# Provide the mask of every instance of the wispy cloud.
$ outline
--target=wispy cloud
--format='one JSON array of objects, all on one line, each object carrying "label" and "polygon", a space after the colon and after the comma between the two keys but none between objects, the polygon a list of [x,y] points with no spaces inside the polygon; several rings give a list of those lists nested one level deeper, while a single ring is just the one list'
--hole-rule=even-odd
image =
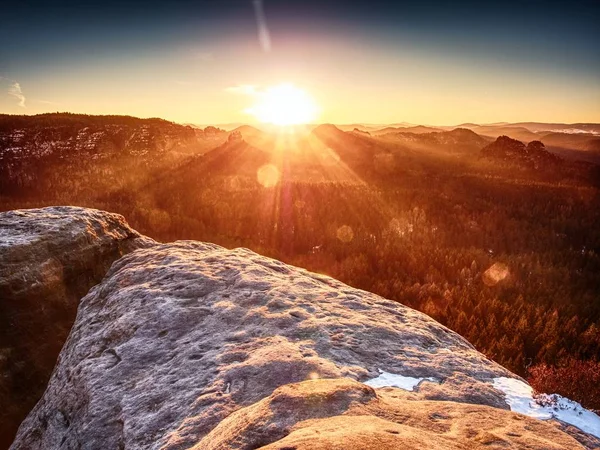
[{"label": "wispy cloud", "polygon": [[20,83],[19,83],[15,81],[11,81],[8,88],[8,94],[14,97],[18,100],[18,106],[23,107],[23,109],[26,105],[25,104],[26,98],[23,93],[21,88]]},{"label": "wispy cloud", "polygon": [[46,105],[61,105],[61,103],[52,101],[44,100],[37,100],[37,104],[38,103]]},{"label": "wispy cloud", "polygon": [[236,85],[238,86],[229,87],[224,90],[226,91],[234,94],[251,95],[255,95],[259,92],[258,91],[257,87],[253,85]]},{"label": "wispy cloud", "polygon": [[259,42],[264,52],[270,52],[271,48],[271,39],[269,30],[267,25],[266,16],[264,11],[264,7],[263,0],[253,0],[253,4],[257,23],[258,31],[258,36]]}]

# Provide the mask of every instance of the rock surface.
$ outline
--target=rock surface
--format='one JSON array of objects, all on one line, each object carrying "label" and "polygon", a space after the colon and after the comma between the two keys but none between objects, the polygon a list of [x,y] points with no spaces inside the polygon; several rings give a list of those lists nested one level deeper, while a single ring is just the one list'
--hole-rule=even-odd
[{"label": "rock surface", "polygon": [[192,450],[253,449],[257,448],[274,449],[291,448],[298,449],[430,449],[524,448],[545,450],[581,447],[577,442],[548,423],[491,407],[443,401],[420,401],[417,396],[397,389],[375,390],[363,384],[347,379],[311,380],[279,387],[271,396],[255,404],[237,411],[224,420]]},{"label": "rock surface", "polygon": [[[466,340],[423,314],[386,299],[350,287],[335,280],[263,257],[245,249],[226,250],[215,245],[186,241],[136,250],[113,264],[105,278],[81,300],[76,320],[44,395],[21,426],[12,449],[151,449],[300,448],[506,448],[582,448],[576,441],[553,425],[510,412],[501,392],[492,387],[492,378],[516,376],[478,353]],[[359,382],[378,376],[380,370],[412,377],[434,378],[420,383],[413,393],[391,388],[373,389]]]},{"label": "rock surface", "polygon": [[151,245],[155,242],[141,235],[129,227],[122,216],[95,210],[71,207],[52,207],[43,209],[23,210],[0,213],[0,402],[3,406],[0,411],[0,447],[6,448],[10,444],[19,424],[43,393],[59,352],[74,321],[79,301],[91,287],[99,282],[114,261],[135,248]]}]

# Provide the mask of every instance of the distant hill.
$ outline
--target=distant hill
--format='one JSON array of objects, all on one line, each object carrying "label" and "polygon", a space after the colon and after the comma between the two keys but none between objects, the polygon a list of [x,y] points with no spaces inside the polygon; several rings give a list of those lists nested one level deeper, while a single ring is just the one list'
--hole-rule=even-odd
[{"label": "distant hill", "polygon": [[472,131],[480,135],[495,138],[504,135],[521,141],[528,142],[535,140],[540,140],[541,136],[523,127],[507,126],[495,126],[487,125],[485,126],[477,126],[472,128]]},{"label": "distant hill", "polygon": [[64,175],[68,173],[75,189],[106,189],[90,184],[89,177],[110,183],[112,177],[137,179],[142,173],[167,165],[172,165],[191,155],[203,153],[219,145],[227,139],[227,133],[215,127],[198,129],[173,123],[162,119],[142,119],[126,116],[94,116],[58,113],[29,116],[0,115],[0,188],[7,190],[15,188],[22,192],[33,187],[39,189],[40,183],[48,188],[65,182]]},{"label": "distant hill", "polygon": [[343,131],[351,131],[355,129],[358,129],[362,131],[366,131],[371,132],[376,130],[382,127],[383,126],[370,124],[352,123],[354,124],[344,124],[336,125],[337,128]]},{"label": "distant hill", "polygon": [[363,131],[367,131],[371,132],[379,130],[386,128],[399,128],[403,129],[417,126],[419,126],[415,124],[406,122],[398,122],[400,123],[384,124],[363,123],[341,124],[334,124],[337,128],[343,131],[351,131],[356,128]]},{"label": "distant hill", "polygon": [[429,151],[439,151],[441,150],[455,152],[474,152],[479,150],[489,142],[489,140],[468,129],[462,128],[457,128],[450,131],[429,132],[417,133],[404,131],[388,133],[379,136],[380,139],[390,142],[400,143],[414,150]]},{"label": "distant hill", "polygon": [[581,133],[600,134],[600,124],[596,123],[573,123],[569,124],[565,123],[553,123],[531,122],[522,122],[510,124],[512,126],[521,126],[535,132],[546,131],[560,132],[575,133]]},{"label": "distant hill", "polygon": [[562,163],[564,163],[563,159],[547,151],[543,143],[539,141],[532,141],[526,145],[519,141],[506,136],[500,136],[492,143],[481,150],[482,155],[487,158],[501,161],[506,163],[524,166],[529,168],[542,170],[555,169]]},{"label": "distant hill", "polygon": [[377,158],[386,158],[382,155],[389,155],[389,149],[378,144],[375,138],[365,133],[347,132],[341,130],[335,126],[330,124],[324,124],[316,128],[312,131],[312,135],[320,142],[328,148],[333,150],[345,164],[352,168],[353,171],[371,171]]},{"label": "distant hill", "polygon": [[481,125],[469,124],[464,125],[479,135],[494,138],[505,136],[526,143],[534,141],[542,141],[551,152],[564,155],[569,159],[595,161],[600,159],[600,124],[547,124],[534,122],[511,124],[506,123]]},{"label": "distant hill", "polygon": [[213,145],[214,141],[221,142],[227,138],[226,132],[212,126],[202,129],[181,125],[161,119],[143,119],[126,116],[94,116],[64,113],[27,116],[0,115],[0,158],[10,158],[11,154],[18,154],[19,159],[58,156],[62,159],[95,154],[98,159],[129,154],[138,156],[143,155],[154,158],[158,155],[173,151],[178,152],[195,153]]},{"label": "distant hill", "polygon": [[567,149],[576,150],[587,152],[600,152],[600,136],[597,136],[589,134],[579,134],[557,133],[547,133],[540,139],[547,147],[555,147]]},{"label": "distant hill", "polygon": [[268,133],[255,127],[248,125],[242,125],[234,129],[229,132],[230,136],[233,133],[238,133],[242,135],[244,140],[248,143],[255,146],[260,148],[271,147],[275,145],[275,137]]},{"label": "distant hill", "polygon": [[[231,182],[235,186],[258,186],[270,187],[280,182],[320,183],[327,182],[356,183],[355,177],[350,175],[348,169],[344,167],[343,160],[354,156],[353,148],[358,148],[353,133],[346,133],[331,125],[320,125],[309,133],[274,136],[250,126],[242,126],[230,132],[228,141],[201,156],[192,159],[175,171],[168,174],[167,185],[176,190],[176,185],[194,184],[200,178],[205,184],[223,186],[228,190]],[[347,143],[341,146],[348,151],[339,155],[335,144],[329,145],[328,138]]]},{"label": "distant hill", "polygon": [[442,128],[467,128],[471,129],[480,128],[487,128],[491,129],[496,128],[524,128],[531,132],[535,133],[547,131],[555,132],[578,133],[600,134],[600,124],[594,123],[574,123],[570,124],[564,123],[523,122],[509,123],[511,122],[497,122],[495,123],[478,124],[474,123],[465,123],[457,125],[453,127],[439,127]]},{"label": "distant hill", "polygon": [[397,132],[412,133],[419,134],[435,132],[443,131],[442,129],[438,128],[424,126],[418,125],[419,126],[407,127],[387,127],[376,131],[371,134],[377,135],[381,135],[389,133]]}]

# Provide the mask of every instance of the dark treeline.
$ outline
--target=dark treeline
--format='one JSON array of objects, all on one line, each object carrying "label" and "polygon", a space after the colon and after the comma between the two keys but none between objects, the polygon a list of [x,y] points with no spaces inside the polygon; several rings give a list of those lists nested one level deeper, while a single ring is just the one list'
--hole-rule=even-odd
[{"label": "dark treeline", "polygon": [[600,408],[600,254],[600,199],[597,187],[583,178],[567,178],[494,162],[475,155],[462,156],[386,150],[383,167],[381,154],[374,155],[371,162],[363,157],[355,164],[331,143],[352,176],[343,181],[310,183],[287,178],[284,154],[278,183],[267,188],[260,184],[249,161],[235,160],[244,171],[208,164],[212,154],[136,168],[135,164],[106,163],[100,173],[89,161],[57,160],[32,174],[26,185],[2,193],[0,207],[4,210],[56,204],[74,204],[122,213],[135,229],[159,240],[193,239],[213,242],[230,248],[242,246],[289,263],[333,276],[348,284],[395,300],[424,312],[467,338],[477,349],[504,366],[529,379],[535,388],[563,393],[591,408]]}]

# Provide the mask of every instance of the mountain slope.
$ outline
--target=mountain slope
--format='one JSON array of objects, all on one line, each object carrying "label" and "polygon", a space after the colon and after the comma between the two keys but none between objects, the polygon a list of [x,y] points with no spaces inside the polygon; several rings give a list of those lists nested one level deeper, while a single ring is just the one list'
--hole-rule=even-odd
[{"label": "mountain slope", "polygon": [[539,140],[543,136],[530,131],[524,127],[502,126],[479,126],[471,128],[471,130],[480,135],[495,138],[504,135],[511,137],[511,138],[526,142],[534,140]]},{"label": "mountain slope", "polygon": [[419,125],[420,126],[398,127],[386,127],[372,132],[373,135],[381,135],[389,133],[397,132],[401,132],[419,134],[444,131],[439,128],[423,126]]},{"label": "mountain slope", "polygon": [[398,143],[419,151],[438,152],[473,153],[479,150],[488,143],[487,139],[468,129],[464,128],[457,128],[450,131],[445,131],[417,133],[405,132],[401,131],[383,134],[379,136],[382,140],[394,142]]},{"label": "mountain slope", "polygon": [[[71,190],[87,189],[90,181],[99,183],[97,190],[109,190],[114,184],[132,182],[153,170],[174,164],[190,155],[201,154],[219,145],[227,139],[227,133],[212,127],[200,130],[159,119],[142,119],[124,116],[92,116],[73,114],[42,114],[34,116],[20,116],[0,115],[0,189],[5,192],[25,193],[29,190],[47,190],[68,183]],[[69,180],[65,180],[64,173],[69,173]]]}]

